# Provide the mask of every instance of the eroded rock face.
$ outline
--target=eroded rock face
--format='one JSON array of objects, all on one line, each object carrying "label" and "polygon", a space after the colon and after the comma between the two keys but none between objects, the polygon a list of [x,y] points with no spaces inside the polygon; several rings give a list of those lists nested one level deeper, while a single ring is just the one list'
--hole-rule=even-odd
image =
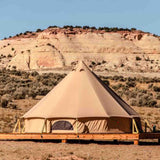
[{"label": "eroded rock face", "polygon": [[92,65],[93,61],[96,65],[91,67],[97,70],[110,70],[122,72],[123,71],[151,71],[158,72],[160,68],[160,38],[156,37],[151,34],[139,31],[131,32],[108,32],[89,29],[87,30],[79,29],[75,28],[71,29],[50,28],[35,34],[31,33],[28,37],[27,35],[23,36],[23,35],[9,39],[0,41],[0,55],[6,56],[6,58],[10,57],[10,62],[6,61],[7,68],[11,69],[16,68],[21,70],[44,69],[64,68],[72,65],[71,64],[79,59],[85,59],[88,63],[88,65]]}]

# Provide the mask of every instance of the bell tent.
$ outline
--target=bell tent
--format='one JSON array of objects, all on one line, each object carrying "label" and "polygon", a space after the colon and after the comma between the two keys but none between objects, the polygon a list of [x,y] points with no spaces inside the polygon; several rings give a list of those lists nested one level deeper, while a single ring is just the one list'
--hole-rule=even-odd
[{"label": "bell tent", "polygon": [[25,133],[39,133],[43,132],[50,133],[132,133],[133,124],[136,124],[136,128],[141,129],[141,125],[139,115],[126,103],[107,85],[102,82],[86,65],[85,63],[81,61],[74,70],[70,73],[55,87],[43,98],[32,108],[25,114],[23,116],[25,124]]}]

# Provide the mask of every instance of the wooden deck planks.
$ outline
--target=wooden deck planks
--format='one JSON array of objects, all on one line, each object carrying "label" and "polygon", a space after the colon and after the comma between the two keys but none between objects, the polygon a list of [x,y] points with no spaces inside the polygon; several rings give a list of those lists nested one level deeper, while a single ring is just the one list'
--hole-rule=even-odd
[{"label": "wooden deck planks", "polygon": [[83,140],[129,140],[134,141],[134,144],[137,145],[139,144],[139,140],[142,139],[159,139],[160,141],[160,133],[148,133],[130,134],[73,134],[71,133],[67,134],[57,133],[52,134],[46,133],[41,134],[39,133],[0,133],[0,140],[62,140],[62,143],[66,143],[68,139],[69,140],[78,140],[76,139]]},{"label": "wooden deck planks", "polygon": [[139,134],[60,134],[45,134],[27,133],[19,134],[21,133],[10,133],[6,134],[4,133],[0,133],[0,140],[5,140],[3,139],[9,140],[16,139],[14,140],[23,139],[54,139],[70,139],[93,140],[130,140],[139,139]]}]

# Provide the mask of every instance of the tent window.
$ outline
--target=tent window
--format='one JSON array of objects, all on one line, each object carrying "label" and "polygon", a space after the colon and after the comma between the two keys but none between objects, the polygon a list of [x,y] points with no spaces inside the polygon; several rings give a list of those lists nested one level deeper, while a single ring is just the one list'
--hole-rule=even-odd
[{"label": "tent window", "polygon": [[67,121],[59,121],[55,122],[52,126],[52,130],[73,130],[73,127],[71,123]]}]

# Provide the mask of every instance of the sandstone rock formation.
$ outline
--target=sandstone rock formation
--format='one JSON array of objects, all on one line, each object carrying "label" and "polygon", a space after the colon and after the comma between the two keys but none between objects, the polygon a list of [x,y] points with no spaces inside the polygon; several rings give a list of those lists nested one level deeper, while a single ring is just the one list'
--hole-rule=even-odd
[{"label": "sandstone rock formation", "polygon": [[[145,33],[141,31],[132,31],[106,32],[103,30],[99,30],[76,28],[71,29],[57,28],[49,28],[41,32],[22,34],[18,36],[4,40],[0,40],[0,48],[1,62],[1,66],[6,67],[10,69],[14,68],[22,70],[33,70],[52,69],[59,68],[64,69],[72,65],[71,64],[79,59],[84,59],[90,66],[96,70],[101,71],[109,70],[112,71],[124,72],[128,71],[139,72],[149,72],[147,71],[158,72],[160,69],[160,37],[154,35],[149,33]],[[9,60],[4,61],[4,58],[6,58]]]}]

